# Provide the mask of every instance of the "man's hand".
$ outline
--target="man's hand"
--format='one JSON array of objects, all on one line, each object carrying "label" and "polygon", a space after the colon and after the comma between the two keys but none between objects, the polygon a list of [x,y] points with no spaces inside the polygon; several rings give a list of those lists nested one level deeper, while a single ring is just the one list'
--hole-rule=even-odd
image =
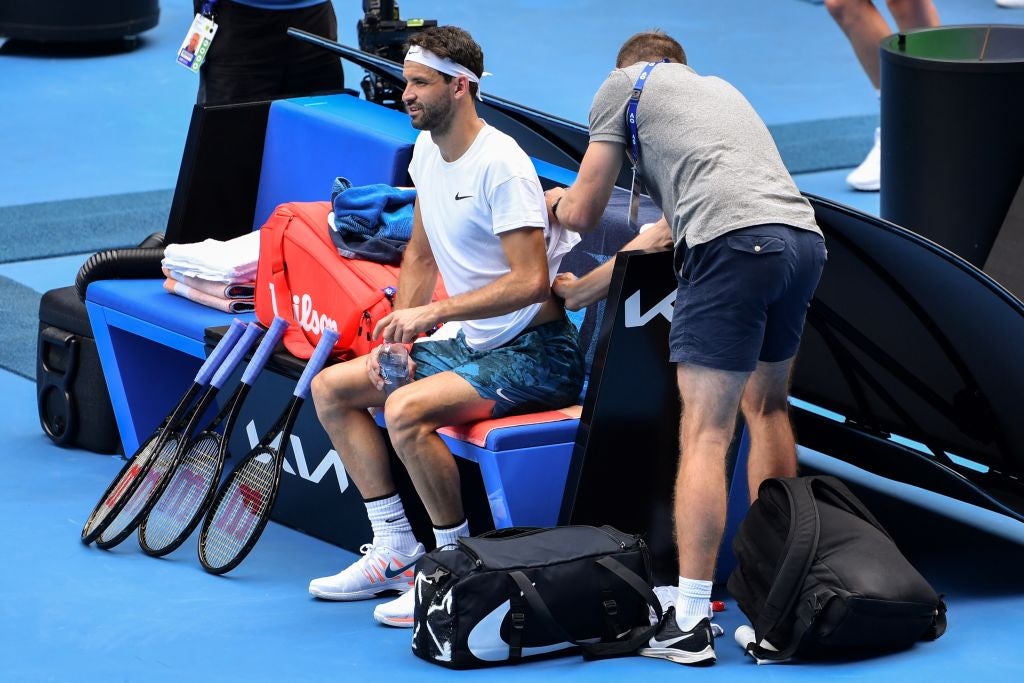
[{"label": "man's hand", "polygon": [[545,192],[545,201],[548,212],[549,225],[554,225],[558,224],[558,220],[553,211],[552,208],[556,201],[565,196],[566,192],[566,189],[561,187],[555,187]]},{"label": "man's hand", "polygon": [[419,334],[433,330],[440,321],[433,304],[396,310],[380,320],[373,330],[373,339],[381,337],[388,342],[413,343]]},{"label": "man's hand", "polygon": [[[379,356],[383,349],[383,345],[379,345],[365,356],[367,373],[370,381],[376,389],[383,391],[384,387],[384,382],[380,371]],[[407,373],[407,377],[415,377],[416,362],[411,359],[411,345],[406,345],[410,355],[408,359]]]},{"label": "man's hand", "polygon": [[378,390],[383,390],[384,382],[380,374],[379,355],[383,346],[378,346],[365,356],[368,376],[371,383]]},{"label": "man's hand", "polygon": [[552,285],[552,290],[555,295],[564,301],[565,308],[572,311],[577,311],[589,304],[583,300],[578,295],[578,290],[576,286],[580,281],[575,274],[566,272],[557,275]]}]

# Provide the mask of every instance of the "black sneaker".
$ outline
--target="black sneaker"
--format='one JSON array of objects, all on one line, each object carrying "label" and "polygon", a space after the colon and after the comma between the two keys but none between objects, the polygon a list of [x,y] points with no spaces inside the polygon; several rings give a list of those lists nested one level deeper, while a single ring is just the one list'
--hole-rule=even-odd
[{"label": "black sneaker", "polygon": [[648,641],[648,647],[640,648],[637,653],[642,656],[666,659],[677,663],[695,666],[708,666],[715,663],[714,640],[710,620],[706,618],[702,619],[694,628],[688,631],[682,631],[676,621],[674,607],[670,607],[664,613],[656,634]]}]

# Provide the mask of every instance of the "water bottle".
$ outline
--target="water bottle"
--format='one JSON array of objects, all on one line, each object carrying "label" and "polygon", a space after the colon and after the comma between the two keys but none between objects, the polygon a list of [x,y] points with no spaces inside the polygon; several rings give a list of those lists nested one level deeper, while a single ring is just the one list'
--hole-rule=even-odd
[{"label": "water bottle", "polygon": [[378,358],[380,370],[380,375],[384,382],[384,391],[386,396],[390,396],[394,390],[408,383],[408,351],[403,344],[385,342],[382,346]]}]

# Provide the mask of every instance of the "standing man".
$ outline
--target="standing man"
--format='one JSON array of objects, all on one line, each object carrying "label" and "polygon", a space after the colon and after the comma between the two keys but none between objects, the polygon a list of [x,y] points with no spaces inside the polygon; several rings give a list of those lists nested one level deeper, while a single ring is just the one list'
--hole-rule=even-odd
[{"label": "standing man", "polygon": [[[584,378],[584,362],[576,331],[550,288],[562,256],[580,237],[559,228],[549,228],[543,192],[531,161],[512,138],[487,125],[476,113],[474,101],[483,71],[483,51],[466,31],[451,26],[428,29],[413,36],[403,66],[407,84],[402,97],[414,127],[420,130],[409,171],[417,190],[412,237],[404,253],[395,311],[380,321],[373,335],[408,344],[440,323],[462,321],[456,338],[412,344],[409,373],[417,380],[397,389],[385,400],[376,352],[322,371],[314,381],[312,392],[318,415],[365,502],[374,535],[361,558],[337,575],[312,580],[308,591],[317,598],[355,601],[398,590],[400,598],[377,606],[373,617],[383,625],[413,626],[413,565],[425,551],[413,534],[394,483],[383,437],[366,408],[383,405],[391,443],[407,470],[433,524],[437,548],[453,544],[470,533],[461,500],[458,469],[453,456],[435,430],[442,426],[575,404]],[[442,275],[450,298],[430,303],[438,272]]]},{"label": "standing man", "polygon": [[344,87],[344,74],[339,58],[318,47],[287,35],[288,27],[298,28],[332,40],[337,40],[337,21],[331,0],[193,0],[195,11],[215,17],[218,27],[205,61],[199,71],[200,81],[197,98],[199,104],[221,104],[271,99],[327,91],[341,91]]},{"label": "standing man", "polygon": [[[865,73],[880,97],[880,42],[893,32],[872,0],[825,0],[826,8],[847,37]],[[939,26],[940,19],[932,0],[885,0],[898,29],[902,32]],[[861,164],[847,175],[846,182],[854,189],[862,191],[880,191],[880,159],[881,145],[880,128],[875,128],[873,146]]]},{"label": "standing man", "polygon": [[[680,577],[675,610],[668,610],[656,635],[639,654],[704,666],[716,661],[708,614],[714,569],[726,518],[725,456],[733,436],[738,409],[743,411],[751,437],[747,481],[752,497],[763,478],[796,475],[795,441],[788,416],[788,383],[807,308],[827,256],[811,207],[795,187],[763,122],[738,90],[719,78],[701,76],[688,66],[682,47],[668,35],[655,31],[634,35],[620,48],[615,68],[596,93],[590,116],[590,141],[575,183],[569,188],[547,191],[548,210],[561,225],[580,232],[592,228],[605,207],[627,150],[638,149],[638,171],[672,230],[678,286],[671,329],[670,352],[683,405],[674,510]],[[627,107],[636,92],[637,147],[631,144],[633,131],[627,123]]]}]

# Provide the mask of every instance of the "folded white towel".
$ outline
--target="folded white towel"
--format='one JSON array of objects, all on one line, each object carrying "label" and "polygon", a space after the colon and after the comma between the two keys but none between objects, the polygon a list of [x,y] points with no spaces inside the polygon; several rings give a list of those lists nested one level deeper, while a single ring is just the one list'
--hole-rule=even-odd
[{"label": "folded white towel", "polygon": [[260,231],[256,230],[240,237],[225,241],[209,239],[194,244],[172,244],[167,246],[162,264],[164,268],[179,272],[185,276],[232,283],[254,281],[258,262]]}]

